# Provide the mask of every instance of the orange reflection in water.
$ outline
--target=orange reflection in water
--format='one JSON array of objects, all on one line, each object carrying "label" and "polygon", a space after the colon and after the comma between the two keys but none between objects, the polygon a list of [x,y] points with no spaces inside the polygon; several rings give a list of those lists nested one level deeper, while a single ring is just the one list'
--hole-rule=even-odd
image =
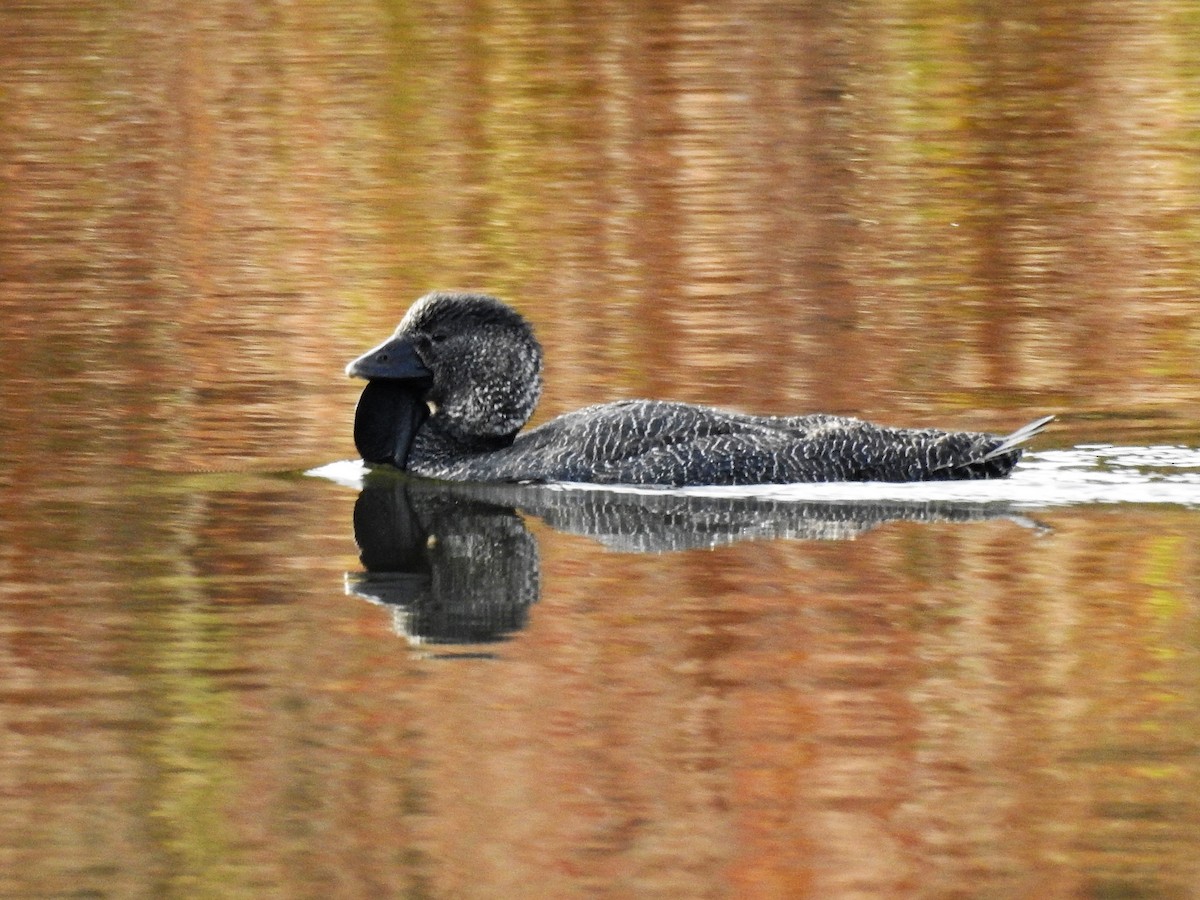
[{"label": "orange reflection in water", "polygon": [[549,356],[543,417],[596,400],[655,395],[778,413],[823,409],[910,423],[1008,429],[1042,411],[1066,414],[1051,440],[1194,440],[1197,415],[1197,23],[1188,3],[940,5],[599,4],[571,10],[528,4],[125,4],[117,8],[29,2],[0,13],[0,726],[0,893],[194,896],[244,894],[551,896],[1186,895],[1198,881],[1195,514],[1183,509],[1086,508],[1053,513],[1046,537],[1010,524],[893,526],[839,545],[775,542],[657,557],[617,556],[541,527],[542,595],[528,626],[491,659],[428,659],[391,633],[385,612],[342,595],[343,573],[355,570],[348,492],[313,482],[237,474],[299,468],[349,455],[355,386],[341,376],[343,362],[390,331],[411,299],[434,286],[474,286],[504,294],[535,320]]}]

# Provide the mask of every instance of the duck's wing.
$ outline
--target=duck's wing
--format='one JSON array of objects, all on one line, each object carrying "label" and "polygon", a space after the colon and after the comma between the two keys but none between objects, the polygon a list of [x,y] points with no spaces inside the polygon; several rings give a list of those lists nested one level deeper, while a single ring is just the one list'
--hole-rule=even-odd
[{"label": "duck's wing", "polygon": [[620,484],[684,486],[701,485],[740,485],[850,480],[852,468],[851,464],[839,465],[843,458],[838,456],[822,457],[817,445],[797,439],[787,431],[752,429],[735,433],[706,435],[653,447],[638,455],[604,464],[594,480],[601,483]]},{"label": "duck's wing", "polygon": [[828,416],[814,416],[789,419],[734,417],[726,431],[704,434],[649,448],[646,452],[609,464],[596,480],[636,484],[705,485],[771,484],[844,481],[881,481],[894,482],[999,478],[1007,476],[1021,456],[1020,445],[1039,433],[1053,417],[1039,419],[1004,437],[983,433],[888,428],[860,420]]},{"label": "duck's wing", "polygon": [[505,481],[574,481],[596,483],[661,484],[703,483],[695,480],[679,481],[701,467],[703,452],[735,449],[727,440],[741,434],[737,455],[753,450],[753,438],[765,443],[788,432],[781,422],[689,404],[660,401],[633,400],[588,407],[559,417],[517,437],[512,446],[491,456],[491,464],[501,467]]},{"label": "duck's wing", "polygon": [[860,463],[844,457],[847,441],[843,429],[865,425],[857,420],[821,415],[798,417],[762,417],[683,403],[637,400],[593,406],[564,415],[518,438],[511,450],[525,464],[536,458],[536,469],[549,473],[547,477],[514,480],[557,480],[609,484],[682,486],[689,485],[727,485],[852,479]]},{"label": "duck's wing", "polygon": [[1049,420],[1038,420],[1005,437],[981,433],[887,428],[857,419],[825,415],[794,417],[759,417],[685,404],[654,401],[627,401],[586,408],[563,416],[518,437],[511,447],[490,455],[484,478],[465,471],[458,477],[529,482],[568,481],[609,484],[684,486],[769,484],[839,481],[914,481],[1005,477],[1020,458],[1019,444],[1038,433]]}]

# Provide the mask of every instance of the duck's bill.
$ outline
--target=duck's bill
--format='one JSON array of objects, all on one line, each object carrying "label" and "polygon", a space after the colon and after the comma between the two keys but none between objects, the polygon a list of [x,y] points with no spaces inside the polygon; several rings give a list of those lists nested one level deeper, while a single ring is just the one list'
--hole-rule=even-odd
[{"label": "duck's bill", "polygon": [[345,371],[348,376],[364,378],[368,380],[381,379],[407,380],[412,379],[428,379],[432,377],[432,373],[421,361],[412,342],[405,336],[392,338],[372,349],[348,364]]},{"label": "duck's bill", "polygon": [[386,463],[404,469],[415,434],[427,415],[424,395],[429,385],[428,380],[406,380],[380,379],[369,381],[360,397],[356,412],[354,427],[355,445],[364,461],[371,463]]}]

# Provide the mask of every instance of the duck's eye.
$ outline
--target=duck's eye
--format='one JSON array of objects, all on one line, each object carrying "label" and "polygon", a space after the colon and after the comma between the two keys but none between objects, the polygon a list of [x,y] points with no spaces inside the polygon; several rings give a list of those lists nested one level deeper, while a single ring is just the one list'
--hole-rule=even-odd
[{"label": "duck's eye", "polygon": [[429,335],[430,341],[434,344],[438,344],[442,343],[447,339],[448,335],[444,333],[437,332]]}]

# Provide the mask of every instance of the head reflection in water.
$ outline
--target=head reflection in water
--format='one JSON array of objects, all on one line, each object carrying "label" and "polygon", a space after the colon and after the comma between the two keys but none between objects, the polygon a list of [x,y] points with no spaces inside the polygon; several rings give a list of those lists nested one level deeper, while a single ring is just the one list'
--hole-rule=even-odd
[{"label": "head reflection in water", "polygon": [[499,641],[525,626],[530,605],[538,600],[539,561],[537,543],[513,509],[439,491],[434,486],[382,473],[367,478],[354,509],[354,530],[365,572],[350,578],[351,589],[356,595],[393,608],[397,631],[422,644],[483,644]]}]

